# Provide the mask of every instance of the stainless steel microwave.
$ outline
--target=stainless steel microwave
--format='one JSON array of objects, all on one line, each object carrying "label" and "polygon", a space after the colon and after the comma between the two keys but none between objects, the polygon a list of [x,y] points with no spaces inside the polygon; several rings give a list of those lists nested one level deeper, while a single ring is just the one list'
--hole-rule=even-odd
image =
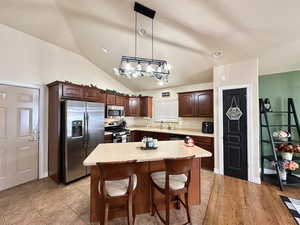
[{"label": "stainless steel microwave", "polygon": [[121,106],[108,105],[107,108],[107,118],[110,118],[121,117],[125,116],[124,108],[125,107]]}]

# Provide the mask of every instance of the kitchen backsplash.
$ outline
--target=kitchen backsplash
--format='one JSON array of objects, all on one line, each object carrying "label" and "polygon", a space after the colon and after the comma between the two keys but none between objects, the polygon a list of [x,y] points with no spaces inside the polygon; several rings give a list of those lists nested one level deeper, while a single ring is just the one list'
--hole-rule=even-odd
[{"label": "kitchen backsplash", "polygon": [[[184,129],[197,130],[201,131],[202,127],[202,122],[207,121],[213,121],[213,118],[187,118],[179,117],[179,119],[177,123],[172,123],[172,125],[174,125],[176,129]],[[156,127],[160,127],[160,122],[153,121],[152,119],[144,118],[138,118],[130,117],[126,117],[126,121],[128,126],[130,127],[137,126],[145,126]],[[168,123],[164,123],[164,125],[167,129],[168,124],[167,126]]]}]

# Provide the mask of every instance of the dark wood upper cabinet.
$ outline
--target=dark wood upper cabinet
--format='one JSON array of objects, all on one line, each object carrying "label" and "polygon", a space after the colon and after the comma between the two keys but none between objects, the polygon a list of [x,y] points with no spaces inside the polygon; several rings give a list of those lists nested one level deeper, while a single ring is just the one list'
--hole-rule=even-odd
[{"label": "dark wood upper cabinet", "polygon": [[208,90],[206,91],[197,92],[194,94],[195,108],[195,116],[200,117],[213,117],[213,92],[212,90]]},{"label": "dark wood upper cabinet", "polygon": [[84,97],[83,95],[84,100],[90,101],[94,101],[104,103],[106,103],[106,95],[105,93],[100,91],[98,88],[88,87],[84,87]]},{"label": "dark wood upper cabinet", "polygon": [[137,117],[140,116],[140,98],[138,97],[129,97],[129,116]]},{"label": "dark wood upper cabinet", "polygon": [[78,85],[70,83],[63,83],[62,86],[62,97],[69,98],[83,98],[83,86]]},{"label": "dark wood upper cabinet", "polygon": [[194,116],[195,106],[194,96],[193,93],[179,93],[178,99],[179,103],[179,116],[182,117],[192,117]]},{"label": "dark wood upper cabinet", "polygon": [[116,95],[112,94],[106,94],[106,104],[109,105],[116,105]]},{"label": "dark wood upper cabinet", "polygon": [[145,117],[152,117],[152,97],[146,96],[142,97],[140,97],[140,116]]},{"label": "dark wood upper cabinet", "polygon": [[202,91],[191,92],[183,93],[178,93],[179,109],[179,116],[182,117],[212,117],[213,115],[213,91],[211,90],[206,90]]},{"label": "dark wood upper cabinet", "polygon": [[124,106],[124,97],[122,96],[116,95],[116,101],[115,101],[117,106]]},{"label": "dark wood upper cabinet", "polygon": [[129,97],[125,96],[123,99],[124,108],[125,112],[125,116],[130,116],[129,103]]}]

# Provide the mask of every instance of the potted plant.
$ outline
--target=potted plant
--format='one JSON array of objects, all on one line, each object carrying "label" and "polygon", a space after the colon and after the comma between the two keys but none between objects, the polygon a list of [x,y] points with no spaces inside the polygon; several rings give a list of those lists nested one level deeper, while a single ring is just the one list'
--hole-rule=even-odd
[{"label": "potted plant", "polygon": [[280,144],[277,148],[279,152],[280,152],[283,159],[286,160],[292,160],[294,152],[295,153],[300,153],[300,145],[296,144],[298,145],[286,144]]},{"label": "potted plant", "polygon": [[[295,171],[295,170],[299,168],[299,166],[296,162],[288,160],[282,160],[278,161],[278,164],[280,175],[281,180],[286,181],[287,179],[287,170]],[[272,163],[275,168],[275,166],[276,162],[274,160]]]},{"label": "potted plant", "polygon": [[289,141],[288,140],[288,138],[292,136],[291,135],[288,131],[284,130],[280,130],[278,131],[274,131],[273,133],[273,137],[277,140],[283,142]]}]

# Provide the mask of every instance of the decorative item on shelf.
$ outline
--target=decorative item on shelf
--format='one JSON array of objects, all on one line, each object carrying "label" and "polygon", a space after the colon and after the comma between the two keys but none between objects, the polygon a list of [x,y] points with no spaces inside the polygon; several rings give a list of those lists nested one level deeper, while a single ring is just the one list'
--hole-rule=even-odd
[{"label": "decorative item on shelf", "polygon": [[[135,2],[134,8],[135,14],[135,57],[129,56],[122,56],[121,61],[119,68],[113,68],[115,75],[130,78],[128,79],[135,78],[148,77],[152,77],[159,81],[159,82],[168,83],[169,76],[171,67],[166,60],[160,60],[154,59],[153,42],[153,23],[156,11],[140,4]],[[152,55],[151,59],[147,58],[143,58],[137,57],[137,33],[138,35],[137,24],[138,14],[138,13],[150,18],[152,21]]]},{"label": "decorative item on shelf", "polygon": [[281,144],[277,146],[277,150],[281,153],[282,158],[286,160],[292,160],[293,158],[293,154],[296,153],[300,153],[300,145],[298,144],[293,144],[295,145],[289,144]]},{"label": "decorative item on shelf", "polygon": [[187,136],[185,139],[185,145],[188,147],[194,147],[195,143],[194,145],[194,141],[191,137]]},{"label": "decorative item on shelf", "polygon": [[231,101],[231,104],[229,108],[226,113],[227,117],[231,120],[239,120],[240,118],[243,114],[239,107],[237,103],[237,101],[235,96],[234,95]]},{"label": "decorative item on shelf", "polygon": [[289,141],[288,140],[288,138],[292,136],[291,135],[288,131],[284,130],[280,130],[278,131],[274,131],[273,133],[273,137],[277,140],[283,142]]},{"label": "decorative item on shelf", "polygon": [[97,88],[98,90],[98,87],[96,85],[92,84],[91,83],[89,87],[93,88]]},{"label": "decorative item on shelf", "polygon": [[[287,170],[294,171],[298,169],[299,167],[298,163],[295,162],[290,160],[279,160],[281,161],[277,161],[278,167],[280,172],[280,176],[281,180],[286,181],[287,179]],[[273,167],[277,166],[276,165],[276,163],[274,160],[272,163]]]},{"label": "decorative item on shelf", "polygon": [[271,111],[271,106],[270,99],[266,98],[265,100],[264,98],[264,107],[267,112],[271,112],[272,110]]}]

